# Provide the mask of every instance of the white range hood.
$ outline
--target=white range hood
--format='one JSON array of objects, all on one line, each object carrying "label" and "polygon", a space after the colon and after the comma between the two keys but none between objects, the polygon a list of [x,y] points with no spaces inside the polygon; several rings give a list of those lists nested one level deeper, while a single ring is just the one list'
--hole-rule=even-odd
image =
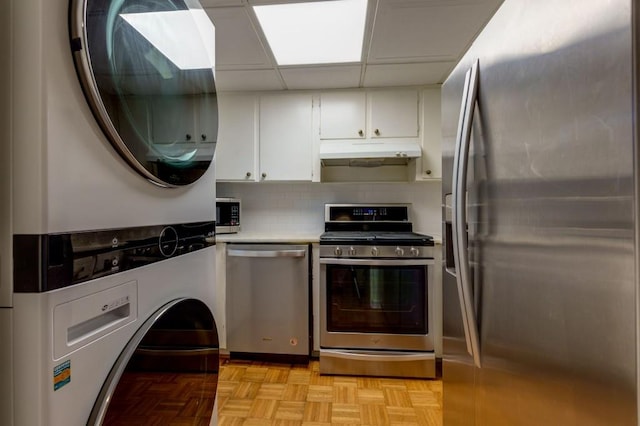
[{"label": "white range hood", "polygon": [[421,149],[419,144],[415,141],[371,142],[353,142],[341,141],[339,142],[326,142],[320,144],[320,158],[325,164],[329,165],[333,164],[359,166],[371,166],[387,164],[398,164],[398,160],[405,163],[412,158],[419,158],[421,155]]}]

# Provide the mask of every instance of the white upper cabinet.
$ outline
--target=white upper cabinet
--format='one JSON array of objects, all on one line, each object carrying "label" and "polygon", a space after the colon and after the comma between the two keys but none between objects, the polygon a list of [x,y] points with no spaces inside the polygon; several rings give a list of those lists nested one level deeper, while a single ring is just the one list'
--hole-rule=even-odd
[{"label": "white upper cabinet", "polygon": [[222,93],[219,97],[219,108],[220,126],[218,134],[218,141],[215,154],[216,160],[216,179],[224,181],[254,181],[256,176],[256,156],[257,128],[256,124],[257,96],[242,94],[238,95]]},{"label": "white upper cabinet", "polygon": [[342,139],[365,138],[366,124],[366,96],[365,92],[340,92],[332,93],[321,93],[320,118],[321,125],[320,130],[320,135],[322,139]]},{"label": "white upper cabinet", "polygon": [[217,96],[208,96],[204,97],[199,97],[197,101],[198,113],[198,120],[195,130],[197,133],[195,136],[198,141],[202,143],[216,143],[218,135],[219,114],[218,109],[219,108]]},{"label": "white upper cabinet", "polygon": [[402,89],[400,90],[387,90],[328,92],[321,94],[320,117],[320,136],[321,140],[342,139],[408,138],[417,138],[419,133],[418,111],[419,99],[418,91],[414,89]]},{"label": "white upper cabinet", "polygon": [[370,134],[372,138],[418,138],[418,92],[415,90],[395,90],[393,91],[373,91],[369,93],[371,121]]},{"label": "white upper cabinet", "polygon": [[313,137],[312,124],[312,94],[296,94],[258,95],[221,93],[219,99],[220,127],[216,152],[216,178],[220,181],[245,181],[249,182],[270,181],[312,181],[312,168]]},{"label": "white upper cabinet", "polygon": [[196,123],[195,115],[196,109],[196,105],[193,100],[182,96],[173,96],[169,97],[159,97],[152,103],[152,139],[155,144],[167,144],[191,142],[195,141]]},{"label": "white upper cabinet", "polygon": [[[135,138],[139,138],[144,141],[152,140],[151,137],[153,124],[151,106],[146,97],[142,96],[128,96],[125,102],[128,108],[118,108],[118,130],[124,140],[132,140]],[[136,153],[140,155],[145,153]],[[136,126],[132,125],[134,122]]]},{"label": "white upper cabinet", "polygon": [[260,173],[259,180],[312,181],[312,149],[313,145],[312,94],[278,94],[276,95],[264,95],[260,97],[259,152],[259,163]]},{"label": "white upper cabinet", "polygon": [[197,96],[188,97],[182,96],[172,96],[170,97],[157,97],[152,104],[152,139],[155,144],[160,144],[216,142],[218,122],[216,96],[205,97]]},{"label": "white upper cabinet", "polygon": [[422,156],[420,160],[416,178],[419,179],[440,179],[442,174],[441,167],[441,142],[442,138],[441,125],[441,91],[439,87],[424,89],[422,92],[423,99],[422,122]]},{"label": "white upper cabinet", "polygon": [[[376,89],[362,90],[336,90],[317,92],[239,93],[219,93],[219,108],[220,126],[216,151],[216,176],[219,181],[250,182],[287,181],[330,181],[328,171],[343,173],[346,166],[328,161],[320,162],[323,147],[368,144],[374,146],[384,143],[421,147],[422,158],[406,159],[405,163],[389,161],[384,173],[392,169],[398,176],[391,178],[380,173],[382,168],[371,173],[370,179],[395,181],[437,179],[441,178],[440,153],[440,87],[429,88]],[[365,170],[353,167],[348,172],[364,182]],[[350,178],[337,175],[331,178],[339,181]]]}]

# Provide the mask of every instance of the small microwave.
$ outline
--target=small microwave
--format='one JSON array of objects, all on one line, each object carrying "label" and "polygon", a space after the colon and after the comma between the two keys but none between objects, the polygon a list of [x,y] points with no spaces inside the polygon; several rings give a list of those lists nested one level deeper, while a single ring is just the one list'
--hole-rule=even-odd
[{"label": "small microwave", "polygon": [[241,203],[240,199],[232,198],[216,198],[216,234],[236,233],[240,231],[240,217]]}]

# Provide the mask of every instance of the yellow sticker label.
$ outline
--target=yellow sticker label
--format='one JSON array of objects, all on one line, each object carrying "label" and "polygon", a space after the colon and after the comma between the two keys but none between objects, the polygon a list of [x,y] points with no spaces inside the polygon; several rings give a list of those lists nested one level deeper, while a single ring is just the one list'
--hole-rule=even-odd
[{"label": "yellow sticker label", "polygon": [[54,392],[70,382],[71,380],[70,360],[68,360],[53,368],[53,378]]}]

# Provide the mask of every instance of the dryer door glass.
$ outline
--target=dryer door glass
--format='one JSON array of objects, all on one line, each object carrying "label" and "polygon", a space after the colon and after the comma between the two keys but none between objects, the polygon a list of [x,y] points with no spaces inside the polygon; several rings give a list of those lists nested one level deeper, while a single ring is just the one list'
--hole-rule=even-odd
[{"label": "dryer door glass", "polygon": [[196,0],[72,0],[71,27],[71,43],[76,67],[85,95],[102,130],[124,159],[146,178],[161,186],[177,186],[192,183],[205,173],[214,156],[218,125],[217,100],[214,76],[215,31],[212,22]]}]

